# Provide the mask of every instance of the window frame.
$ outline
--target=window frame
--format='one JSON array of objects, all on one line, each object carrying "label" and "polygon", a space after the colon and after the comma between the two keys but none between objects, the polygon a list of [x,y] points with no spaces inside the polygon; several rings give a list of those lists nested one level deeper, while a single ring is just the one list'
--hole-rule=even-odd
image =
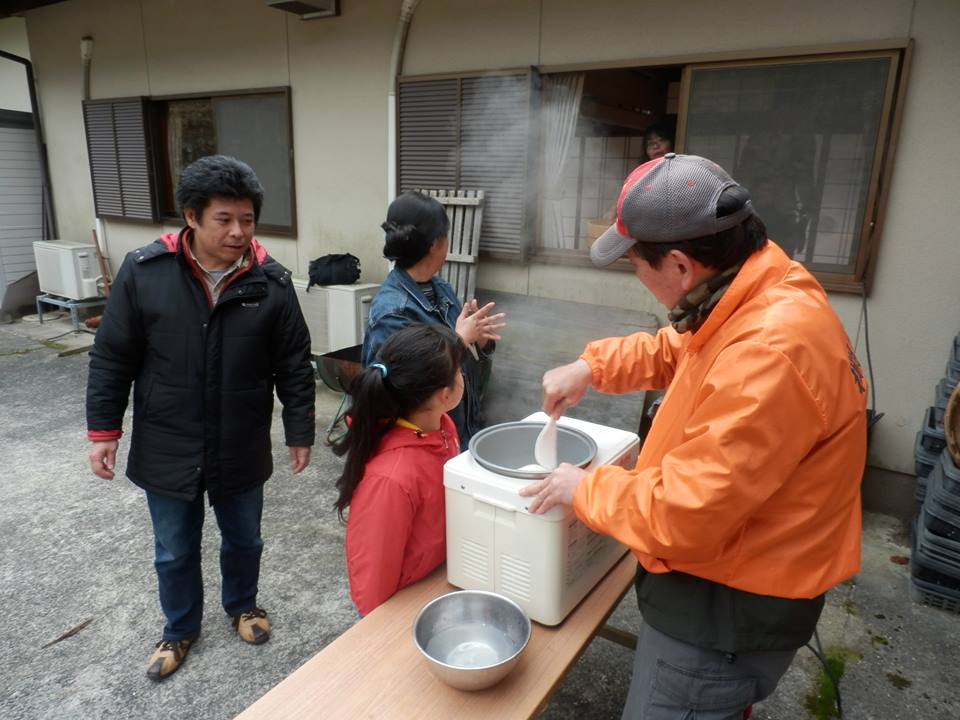
[{"label": "window frame", "polygon": [[[873,161],[854,273],[811,272],[828,291],[862,295],[870,293],[887,208],[898,139],[909,81],[914,41],[909,38],[894,38],[886,40],[718,52],[589,63],[578,63],[537,66],[541,74],[637,68],[680,67],[682,71],[675,143],[678,152],[682,152],[686,139],[687,110],[693,69],[832,61],[870,57],[891,57],[884,100]],[[542,248],[540,243],[538,218],[536,235],[528,239],[531,252],[529,259],[548,264],[575,266],[590,266],[587,250],[563,250]],[[632,266],[620,259],[612,267],[632,272]]]},{"label": "window frame", "polygon": [[[890,60],[866,195],[866,201],[858,241],[853,273],[846,273],[810,270],[827,290],[862,295],[868,293],[871,285],[888,192],[889,180],[906,83],[902,79],[902,68],[908,64],[912,42],[902,49],[896,49],[803,55],[765,59],[761,58],[739,61],[692,63],[685,65],[682,74],[675,145],[678,152],[683,152],[687,139],[686,129],[693,74],[698,70],[768,67],[882,58]],[[894,118],[893,108],[898,111]]]},{"label": "window frame", "polygon": [[[270,87],[147,96],[104,98],[84,101],[85,134],[88,151],[88,161],[97,217],[143,224],[182,223],[183,219],[180,215],[166,211],[161,196],[166,185],[175,190],[172,179],[166,169],[166,161],[161,152],[165,149],[165,140],[159,136],[162,125],[160,114],[165,104],[171,101],[264,95],[283,95],[287,111],[288,144],[287,155],[290,192],[289,200],[291,221],[289,226],[258,222],[256,231],[282,237],[296,238],[298,231],[295,174],[295,161],[291,89],[288,85]],[[143,129],[146,164],[143,180],[147,185],[150,195],[152,214],[149,218],[103,211],[98,206],[97,199],[99,186],[95,174],[86,106],[99,105],[113,107],[117,104],[128,104],[139,101],[141,108],[141,121]],[[121,203],[124,190],[122,175],[117,162],[116,180],[118,184]],[[114,126],[113,143],[118,150],[116,133]]]}]

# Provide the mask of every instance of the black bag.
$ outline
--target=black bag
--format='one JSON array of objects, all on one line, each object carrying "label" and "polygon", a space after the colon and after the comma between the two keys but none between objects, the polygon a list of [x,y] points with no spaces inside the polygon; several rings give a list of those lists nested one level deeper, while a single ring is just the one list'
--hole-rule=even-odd
[{"label": "black bag", "polygon": [[347,253],[345,254],[330,254],[322,256],[310,262],[308,271],[309,279],[307,291],[314,285],[352,284],[360,278],[360,266],[359,259],[354,255]]}]

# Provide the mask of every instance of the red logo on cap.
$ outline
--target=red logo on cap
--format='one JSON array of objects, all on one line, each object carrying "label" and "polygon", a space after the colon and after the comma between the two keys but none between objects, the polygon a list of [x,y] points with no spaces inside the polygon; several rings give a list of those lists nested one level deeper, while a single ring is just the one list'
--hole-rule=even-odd
[{"label": "red logo on cap", "polygon": [[[660,157],[649,161],[635,168],[625,180],[620,193],[617,204],[617,216],[616,223],[617,231],[622,235],[628,237],[630,236],[622,220],[622,208],[624,200],[629,191],[639,184],[642,179],[657,166],[664,161],[664,157]],[[652,185],[646,185],[642,187],[646,191],[652,190]]]}]

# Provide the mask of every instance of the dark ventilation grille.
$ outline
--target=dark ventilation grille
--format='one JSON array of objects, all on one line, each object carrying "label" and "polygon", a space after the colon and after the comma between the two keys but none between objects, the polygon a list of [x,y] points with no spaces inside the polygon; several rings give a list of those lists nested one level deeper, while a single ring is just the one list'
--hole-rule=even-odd
[{"label": "dark ventilation grille", "polygon": [[446,79],[401,84],[399,91],[399,184],[401,191],[417,188],[454,189],[458,188],[457,169],[458,104],[458,79]]},{"label": "dark ventilation grille", "polygon": [[519,254],[524,236],[526,216],[525,190],[527,185],[527,144],[529,129],[529,80],[527,75],[463,78],[461,90],[460,187],[485,190],[484,222],[481,231],[481,250]]},{"label": "dark ventilation grille", "polygon": [[83,106],[96,212],[97,216],[157,222],[154,181],[145,120],[145,98],[87,101]]},{"label": "dark ventilation grille", "polygon": [[481,251],[521,255],[529,234],[528,226],[530,198],[528,177],[530,157],[531,76],[525,72],[516,74],[422,80],[402,79],[399,88],[398,179],[400,189],[483,190],[486,198],[480,244]]}]

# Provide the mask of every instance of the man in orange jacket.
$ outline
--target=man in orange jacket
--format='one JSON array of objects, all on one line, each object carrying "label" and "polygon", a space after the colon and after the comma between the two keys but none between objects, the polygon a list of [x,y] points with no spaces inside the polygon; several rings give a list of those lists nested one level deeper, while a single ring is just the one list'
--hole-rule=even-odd
[{"label": "man in orange jacket", "polygon": [[555,417],[581,400],[588,386],[609,393],[668,388],[634,469],[605,465],[588,472],[566,464],[520,493],[532,497],[529,512],[542,513],[557,504],[569,504],[588,527],[624,542],[638,559],[637,594],[643,618],[624,718],[664,720],[691,716],[721,720],[741,718],[749,705],[768,696],[816,627],[828,589],[859,571],[861,519],[859,489],[866,453],[866,380],[844,331],[817,280],[767,239],[765,226],[753,211],[748,192],[708,159],[671,153],[639,166],[624,182],[617,208],[617,221],[590,249],[594,265],[605,266],[625,256],[643,285],[669,310],[669,325],[653,336],[643,333],[591,342],[576,362],[548,371],[543,378],[544,411]]}]

